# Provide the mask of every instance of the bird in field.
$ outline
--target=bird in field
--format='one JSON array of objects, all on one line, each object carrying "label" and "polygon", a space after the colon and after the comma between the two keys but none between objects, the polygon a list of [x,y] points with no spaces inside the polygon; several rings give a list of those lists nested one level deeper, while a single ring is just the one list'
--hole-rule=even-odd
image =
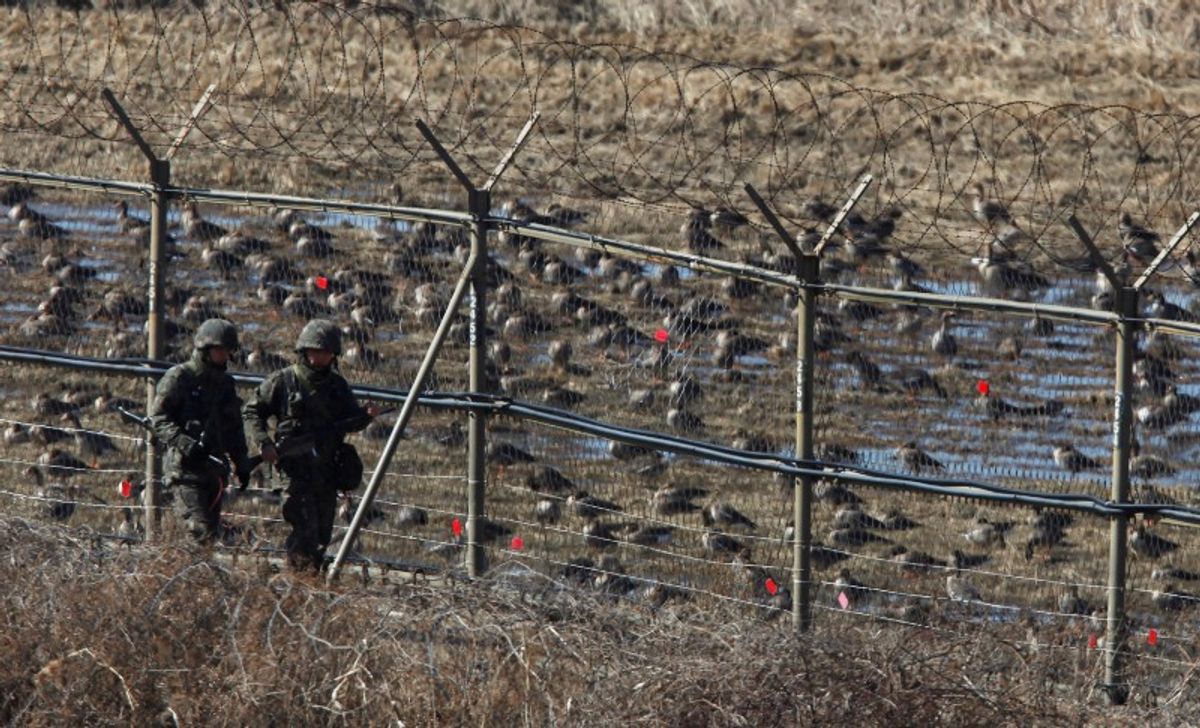
[{"label": "bird in field", "polygon": [[977,546],[990,546],[997,545],[1003,548],[1005,544],[1005,536],[1014,525],[1010,522],[993,522],[985,517],[978,517],[975,522],[974,526],[963,534],[967,541]]},{"label": "bird in field", "polygon": [[195,200],[189,200],[184,205],[181,215],[181,224],[186,236],[201,243],[214,243],[228,233],[228,229],[204,219],[200,214]]},{"label": "bird in field", "polygon": [[1152,571],[1151,578],[1160,581],[1183,581],[1187,582],[1200,581],[1200,572],[1185,569],[1168,564],[1156,568]]},{"label": "bird in field", "polygon": [[960,571],[957,570],[947,575],[946,580],[946,591],[947,595],[951,600],[964,602],[973,601],[979,601],[981,598],[978,588],[965,578]]},{"label": "bird in field", "polygon": [[63,414],[61,419],[73,428],[72,434],[79,454],[90,459],[91,466],[96,467],[100,458],[111,452],[119,452],[118,448],[109,436],[101,432],[92,431],[83,429],[78,416],[73,411]]},{"label": "bird in field", "polygon": [[833,544],[839,546],[860,546],[871,543],[892,543],[888,539],[858,527],[840,528],[831,530],[828,535],[828,540]]},{"label": "bird in field", "polygon": [[1054,447],[1053,456],[1056,465],[1074,475],[1083,471],[1100,469],[1101,463],[1097,460],[1085,455],[1068,443]]},{"label": "bird in field", "polygon": [[954,311],[944,311],[941,316],[941,323],[930,339],[930,344],[932,351],[942,357],[952,358],[958,354],[958,341],[951,331],[951,324],[955,316]]},{"label": "bird in field", "polygon": [[833,584],[834,591],[840,595],[844,595],[852,607],[860,605],[869,601],[873,591],[862,582],[851,575],[849,569],[842,568]]},{"label": "bird in field", "polygon": [[1126,259],[1144,265],[1150,263],[1159,253],[1158,244],[1160,240],[1159,234],[1134,221],[1128,212],[1121,212],[1118,224],[1118,235],[1123,247]]},{"label": "bird in field", "polygon": [[657,489],[650,499],[650,504],[655,513],[659,515],[676,515],[701,510],[701,506],[693,502],[695,499],[705,497],[709,492],[702,488],[687,486],[667,485]]},{"label": "bird in field", "polygon": [[890,562],[899,566],[903,575],[910,578],[925,575],[938,568],[945,568],[948,563],[922,551],[913,551],[902,545],[895,545],[888,553],[887,558]]},{"label": "bird in field", "polygon": [[1175,551],[1179,548],[1179,544],[1156,534],[1146,528],[1145,524],[1139,524],[1132,528],[1128,541],[1130,548],[1137,554],[1150,558],[1155,559]]},{"label": "bird in field", "polygon": [[895,458],[915,474],[919,475],[925,470],[941,471],[945,469],[945,465],[918,447],[915,441],[909,441],[895,450]]},{"label": "bird in field", "polygon": [[45,478],[40,469],[34,466],[29,466],[23,472],[33,478],[37,487],[35,493],[38,499],[42,502],[45,514],[54,520],[66,521],[76,512],[76,487],[59,484],[45,484]]},{"label": "bird in field", "polygon": [[710,504],[702,511],[702,519],[705,526],[711,528],[715,526],[724,527],[742,527],[752,530],[758,529],[756,523],[728,503],[718,501]]},{"label": "bird in field", "polygon": [[566,493],[578,490],[573,482],[552,466],[543,465],[528,476],[526,482],[531,491],[541,493]]},{"label": "bird in field", "polygon": [[727,534],[710,529],[702,535],[702,544],[709,555],[720,557],[748,553],[749,549],[743,542]]},{"label": "bird in field", "polygon": [[537,458],[528,452],[510,443],[496,442],[489,442],[486,451],[487,458],[489,463],[497,466],[504,467],[522,463],[528,463],[535,462]]},{"label": "bird in field", "polygon": [[573,514],[584,519],[595,519],[603,517],[608,514],[623,512],[623,508],[615,502],[590,495],[584,490],[567,497],[566,504]]},{"label": "bird in field", "polygon": [[79,473],[90,469],[87,463],[58,448],[52,448],[40,454],[37,460],[37,464],[46,473],[50,475],[65,478],[69,478]]},{"label": "bird in field", "polygon": [[977,220],[986,226],[991,227],[1012,223],[1012,219],[1007,206],[998,200],[988,197],[982,182],[975,182],[972,187],[973,191],[972,206],[972,213]]}]

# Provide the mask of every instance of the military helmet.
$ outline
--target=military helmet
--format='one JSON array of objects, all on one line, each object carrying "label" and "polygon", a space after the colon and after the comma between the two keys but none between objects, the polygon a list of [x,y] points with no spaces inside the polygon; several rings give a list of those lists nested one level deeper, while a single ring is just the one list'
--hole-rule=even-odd
[{"label": "military helmet", "polygon": [[331,321],[323,319],[314,319],[305,325],[297,339],[295,347],[296,351],[302,351],[308,349],[321,349],[331,351],[335,356],[341,354],[341,329]]},{"label": "military helmet", "polygon": [[195,348],[201,349],[213,346],[222,346],[232,351],[239,349],[237,327],[231,322],[225,319],[215,318],[204,321],[195,332],[193,343]]}]

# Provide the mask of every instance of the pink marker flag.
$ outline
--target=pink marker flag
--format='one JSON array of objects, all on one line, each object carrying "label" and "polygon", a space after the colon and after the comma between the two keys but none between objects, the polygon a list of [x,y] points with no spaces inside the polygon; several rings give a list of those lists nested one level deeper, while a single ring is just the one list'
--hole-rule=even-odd
[{"label": "pink marker flag", "polygon": [[839,592],[837,599],[839,604],[843,610],[849,609],[850,601],[848,597],[844,591]]}]

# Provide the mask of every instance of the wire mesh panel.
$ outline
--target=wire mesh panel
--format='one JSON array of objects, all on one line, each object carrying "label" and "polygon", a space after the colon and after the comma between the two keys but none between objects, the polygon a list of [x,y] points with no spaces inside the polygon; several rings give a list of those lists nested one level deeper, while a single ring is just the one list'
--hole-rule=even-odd
[{"label": "wire mesh panel", "polygon": [[[814,550],[813,559],[818,575],[814,603],[818,620],[840,614],[849,619],[878,619],[966,632],[981,624],[1026,624],[1032,638],[1052,644],[1094,649],[1103,631],[1102,617],[1107,595],[1107,520],[1059,511],[1029,511],[996,507],[966,499],[925,499],[919,506],[899,493],[857,487],[841,506],[819,500],[813,521],[833,526]],[[1027,544],[1053,529],[1065,536],[1052,549],[1039,545],[1029,557],[1019,548],[1009,548],[1006,543]]]},{"label": "wire mesh panel", "polygon": [[487,509],[488,557],[494,576],[518,575],[527,568],[568,584],[658,606],[670,601],[715,598],[744,604],[749,614],[770,618],[789,610],[791,548],[785,543],[786,519],[791,507],[790,488],[782,492],[769,473],[736,468],[541,425],[500,420],[490,434]]},{"label": "wire mesh panel", "polygon": [[[363,528],[349,552],[351,558],[372,560],[399,570],[435,572],[462,568],[463,529],[466,522],[465,433],[461,414],[425,412],[414,420],[383,478],[381,487],[363,522]],[[244,494],[231,492],[226,517],[235,525],[253,531],[255,544],[261,548],[281,549],[291,528],[282,519],[281,505],[285,496],[272,478],[270,467],[264,465],[260,470],[262,480]],[[357,448],[367,468],[365,479],[369,479],[392,424],[384,417],[363,431],[346,439]],[[361,490],[340,496],[336,516],[332,550],[339,548],[360,500]]]},{"label": "wire mesh panel", "polygon": [[146,313],[144,278],[129,273],[144,269],[148,228],[139,228],[134,218],[124,212],[138,208],[135,200],[85,192],[52,190],[16,184],[0,187],[0,201],[8,215],[0,225],[0,237],[6,293],[2,322],[10,343],[92,356],[117,357],[135,355],[143,349],[139,317]]},{"label": "wire mesh panel", "polygon": [[[640,260],[630,254],[571,247],[508,230],[500,236],[495,259],[513,275],[492,293],[488,313],[495,339],[492,353],[501,369],[500,390],[507,395],[627,426],[669,432],[680,436],[770,452],[786,452],[790,438],[780,436],[792,415],[792,365],[787,360],[789,347],[794,347],[795,319],[786,289],[661,261]],[[740,223],[730,211],[696,210],[688,219],[674,222],[673,237],[728,236],[718,255],[761,262],[756,232],[734,232]],[[548,220],[587,215],[588,211],[569,211],[551,203],[538,212],[522,199],[508,213]],[[663,223],[642,220],[635,224],[642,229]],[[618,222],[608,218],[596,226],[601,230]]]},{"label": "wire mesh panel", "polygon": [[[870,469],[929,477],[981,481],[1036,490],[1100,495],[1107,494],[1111,443],[1112,341],[1091,342],[1098,329],[1077,324],[1055,324],[1047,320],[935,311],[914,306],[889,306],[846,299],[825,301],[818,328],[817,409],[819,450],[834,461],[854,463]],[[871,319],[857,320],[851,314],[870,309]]]},{"label": "wire mesh panel", "polygon": [[1200,604],[1197,584],[1200,577],[1196,572],[1194,555],[1200,547],[1200,536],[1194,527],[1147,517],[1134,520],[1130,525],[1128,543],[1131,555],[1128,565],[1128,587],[1126,599],[1129,633],[1122,656],[1128,667],[1130,684],[1139,692],[1175,697],[1186,690],[1197,657],[1195,649],[1195,610]]},{"label": "wire mesh panel", "polygon": [[0,414],[4,426],[3,457],[4,486],[1,501],[6,512],[102,534],[137,536],[138,515],[127,507],[138,507],[142,486],[144,442],[141,434],[122,424],[112,407],[123,405],[142,407],[132,399],[145,389],[133,380],[91,376],[80,373],[67,374],[52,368],[9,364],[4,367],[0,382],[4,394]]}]

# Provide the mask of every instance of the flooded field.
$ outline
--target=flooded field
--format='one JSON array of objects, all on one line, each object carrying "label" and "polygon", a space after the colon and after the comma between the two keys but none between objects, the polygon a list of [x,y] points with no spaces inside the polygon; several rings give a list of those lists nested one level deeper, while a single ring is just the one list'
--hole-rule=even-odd
[{"label": "flooded field", "polygon": [[[495,286],[486,293],[494,391],[611,423],[787,456],[794,452],[794,301],[786,290],[738,289],[717,275],[609,258],[502,236],[492,240]],[[982,314],[956,316],[947,330],[958,342],[953,356],[935,353],[931,340],[943,320],[938,312],[914,307],[851,308],[828,294],[820,298],[821,345],[815,373],[818,453],[868,469],[970,480],[1042,492],[1107,496],[1115,339],[1105,327]],[[654,453],[617,460],[609,441],[499,417],[489,423],[489,441],[519,448],[532,461],[507,463],[494,455],[488,472],[489,562],[498,576],[534,570],[641,600],[662,584],[679,598],[716,597],[759,611],[789,604],[791,490],[777,478],[681,456]],[[266,372],[291,358],[291,341],[309,316],[325,315],[346,326],[345,374],[354,382],[407,389],[465,255],[463,231],[337,215],[301,215],[309,237],[325,236],[335,252],[318,258],[264,210],[200,206],[206,221],[262,242],[252,253],[226,238],[199,240],[173,208],[166,295],[172,360],[188,354],[190,330],[208,315],[227,315],[243,329],[242,371]],[[854,611],[903,621],[1032,619],[1046,628],[1064,621],[1095,633],[1106,590],[1107,521],[1079,516],[1051,540],[1030,513],[864,487],[846,495],[821,484],[813,531],[819,542],[817,610]],[[121,228],[111,199],[46,196],[30,203],[68,231],[64,241],[36,241],[5,222],[0,231],[12,258],[4,273],[9,298],[0,314],[7,343],[106,358],[142,357],[144,309],[112,303],[119,294],[142,297],[146,249]],[[116,494],[120,480],[141,481],[140,437],[94,401],[102,395],[142,399],[144,387],[135,381],[21,365],[5,370],[2,413],[13,434],[6,439],[7,509],[48,519],[64,499],[77,503],[65,522],[115,534],[128,504]],[[397,453],[358,552],[409,567],[457,568],[465,519],[465,415],[419,411]],[[1135,476],[1135,496],[1195,504],[1197,430],[1186,413],[1168,425],[1136,428],[1142,452],[1161,457],[1167,466]],[[69,431],[57,445],[46,399],[77,407],[85,428],[114,436],[118,451],[74,474],[59,492],[32,481],[27,469],[50,446],[72,450]],[[244,495],[229,493],[230,522],[262,544],[279,546],[285,533],[269,478]],[[1199,393],[1189,340],[1179,338],[1167,373],[1145,378],[1134,407],[1155,406],[1170,388],[1182,399]],[[1168,586],[1150,577],[1165,559],[1133,560],[1131,605],[1140,621],[1163,629],[1163,640],[1177,639],[1154,591]],[[927,289],[970,296],[984,293],[969,264],[943,260],[918,282]],[[436,391],[466,390],[466,346],[462,320],[436,367]],[[1062,277],[1030,297],[1039,302],[1088,307],[1095,292],[1092,278]],[[894,275],[886,262],[870,262],[837,274],[837,284],[892,287]],[[946,591],[955,565],[967,568],[976,603],[959,606]],[[755,235],[735,231],[725,256],[762,263]],[[847,518],[873,523],[902,515],[915,525],[845,535]],[[1055,448],[1070,445],[1095,464],[1069,473],[1055,461]],[[1156,285],[1182,307],[1195,297],[1170,270]],[[387,422],[355,440],[370,464],[387,435]],[[742,515],[743,523],[709,522],[704,513],[720,503]],[[1198,544],[1191,532],[1159,528],[1189,554]],[[930,459],[919,470],[901,456],[903,446],[918,448]],[[1089,606],[1064,610],[1062,598],[1076,592]],[[864,585],[845,600],[847,573]],[[51,287],[75,291],[64,305]],[[172,515],[165,515],[167,533],[179,538]],[[935,384],[911,384],[919,369]],[[846,504],[851,498],[865,501],[857,515]],[[909,563],[914,553],[929,560],[919,569]],[[47,312],[58,316],[56,329],[43,324]],[[667,507],[670,492],[691,492]],[[996,537],[971,535],[986,526]]]}]

